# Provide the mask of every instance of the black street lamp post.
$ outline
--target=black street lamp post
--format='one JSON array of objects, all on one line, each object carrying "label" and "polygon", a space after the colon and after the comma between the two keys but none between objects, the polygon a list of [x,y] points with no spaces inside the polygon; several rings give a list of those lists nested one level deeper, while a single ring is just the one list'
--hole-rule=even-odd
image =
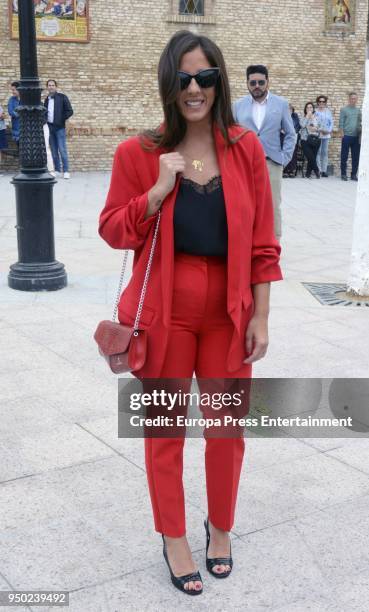
[{"label": "black street lamp post", "polygon": [[18,3],[20,58],[21,77],[20,84],[20,104],[17,109],[20,119],[20,172],[13,179],[16,195],[16,203],[18,254],[18,262],[10,266],[8,284],[11,288],[24,291],[48,291],[60,289],[67,285],[67,275],[63,264],[55,260],[53,205],[53,187],[56,182],[53,176],[48,173],[43,127],[46,110],[41,101],[41,86],[38,76],[34,6],[33,0],[22,0]]}]

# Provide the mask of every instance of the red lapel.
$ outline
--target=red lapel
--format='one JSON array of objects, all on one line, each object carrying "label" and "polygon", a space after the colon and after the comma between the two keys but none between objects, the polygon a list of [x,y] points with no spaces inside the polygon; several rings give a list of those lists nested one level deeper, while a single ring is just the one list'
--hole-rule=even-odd
[{"label": "red lapel", "polygon": [[239,283],[240,278],[241,235],[240,195],[241,191],[238,184],[238,176],[232,146],[227,147],[219,127],[215,123],[214,130],[214,135],[219,167],[222,179],[223,190],[226,208],[228,231],[228,251],[227,274],[227,310],[237,328],[239,327],[240,319],[240,309],[236,307],[241,303]]},{"label": "red lapel", "polygon": [[166,198],[162,206],[160,237],[161,263],[162,291],[163,321],[165,326],[169,328],[170,322],[172,297],[173,283],[174,249],[173,218],[174,210],[174,206],[179,186],[179,178],[177,177],[176,183],[174,189]]}]

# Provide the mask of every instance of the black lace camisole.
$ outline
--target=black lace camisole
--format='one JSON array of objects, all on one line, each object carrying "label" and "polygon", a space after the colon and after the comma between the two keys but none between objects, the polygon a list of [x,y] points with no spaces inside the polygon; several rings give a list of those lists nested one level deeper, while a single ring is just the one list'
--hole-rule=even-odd
[{"label": "black lace camisole", "polygon": [[181,177],[174,210],[174,241],[175,251],[204,256],[227,256],[227,246],[228,238],[227,221],[221,176],[215,176],[203,186],[188,178]]}]

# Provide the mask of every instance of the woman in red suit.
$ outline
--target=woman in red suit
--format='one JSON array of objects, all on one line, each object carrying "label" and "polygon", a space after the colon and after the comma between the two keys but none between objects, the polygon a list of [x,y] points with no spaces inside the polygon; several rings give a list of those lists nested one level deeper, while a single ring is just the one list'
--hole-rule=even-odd
[{"label": "woman in red suit", "polygon": [[[209,38],[181,30],[173,36],[162,53],[157,74],[165,121],[160,127],[121,143],[115,153],[110,187],[106,203],[100,217],[99,233],[113,248],[134,250],[133,275],[119,303],[119,320],[127,325],[133,323],[151,246],[152,238],[159,210],[161,214],[158,239],[140,323],[148,337],[148,355],[144,366],[133,374],[139,378],[192,379],[193,372],[198,379],[250,379],[253,362],[263,357],[267,349],[270,282],[282,279],[279,263],[280,246],[274,235],[271,189],[263,149],[254,133],[235,125],[231,109],[230,91],[224,60],[220,50]],[[163,550],[174,586],[192,596],[202,592],[202,579],[194,563],[186,536],[184,497],[182,478],[183,437],[145,438],[145,459],[156,532],[163,534]],[[205,458],[208,505],[206,567],[214,577],[228,577],[233,566],[229,534],[233,525],[238,485],[244,451],[244,436],[226,438],[206,436]]]}]

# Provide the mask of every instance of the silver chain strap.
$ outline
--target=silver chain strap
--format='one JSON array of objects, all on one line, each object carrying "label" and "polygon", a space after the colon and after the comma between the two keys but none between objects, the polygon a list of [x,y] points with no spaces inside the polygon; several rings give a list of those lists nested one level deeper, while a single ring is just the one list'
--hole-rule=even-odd
[{"label": "silver chain strap", "polygon": [[122,268],[120,278],[117,292],[117,296],[115,302],[113,313],[112,321],[115,322],[117,317],[117,313],[120,296],[124,277],[129,252],[130,251],[126,250],[124,251]]},{"label": "silver chain strap", "polygon": [[[159,209],[150,252],[140,296],[135,320],[133,328],[134,330],[134,335],[138,335],[139,324],[141,315],[146,292],[153,258],[156,244],[161,215],[161,211]],[[129,251],[125,249],[124,253],[122,267],[114,309],[112,321],[116,322],[118,308],[123,282]]]}]

